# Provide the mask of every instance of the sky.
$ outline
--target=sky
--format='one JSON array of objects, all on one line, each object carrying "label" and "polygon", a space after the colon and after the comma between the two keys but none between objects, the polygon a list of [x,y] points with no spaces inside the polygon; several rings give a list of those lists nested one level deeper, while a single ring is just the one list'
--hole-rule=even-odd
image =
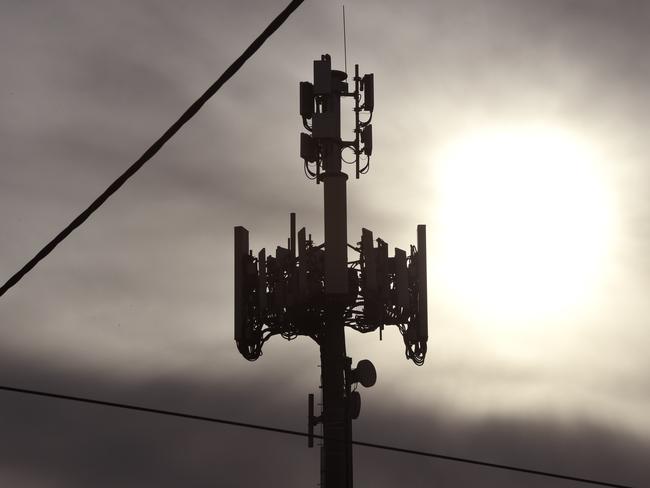
[{"label": "sky", "polygon": [[[404,248],[416,241],[416,224],[428,224],[429,350],[424,367],[406,361],[399,332],[387,329],[381,342],[376,334],[347,333],[349,356],[374,361],[379,376],[375,387],[362,391],[362,412],[353,425],[356,439],[638,486],[650,485],[647,457],[650,447],[650,326],[650,260],[649,145],[644,129],[648,111],[650,8],[645,2],[597,0],[385,1],[350,0],[346,4],[348,69],[355,63],[375,76],[374,151],[369,174],[348,181],[348,237],[354,244],[365,226],[393,246]],[[254,250],[287,242],[290,211],[317,241],[322,239],[322,188],[304,178],[299,153],[298,83],[312,78],[312,61],[329,52],[337,68],[344,66],[340,2],[307,0],[181,132],[101,209],[0,300],[0,384],[176,410],[304,431],[307,393],[319,391],[318,348],[307,339],[269,341],[260,360],[250,363],[240,357],[233,340],[232,227],[245,225]],[[116,178],[204,91],[286,5],[282,1],[7,1],[0,3],[0,44],[2,52],[0,139],[0,277],[4,282]],[[0,486],[36,487],[318,485],[319,453],[302,439],[4,393],[0,393]],[[582,485],[355,447],[356,486],[572,487]]]}]

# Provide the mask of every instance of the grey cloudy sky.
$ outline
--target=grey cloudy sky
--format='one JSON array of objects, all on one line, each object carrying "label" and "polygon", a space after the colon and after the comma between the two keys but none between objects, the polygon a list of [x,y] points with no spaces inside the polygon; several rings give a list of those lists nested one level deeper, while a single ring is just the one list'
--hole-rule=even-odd
[{"label": "grey cloudy sky", "polygon": [[[430,243],[429,356],[421,369],[405,361],[399,334],[348,336],[349,352],[354,359],[370,358],[378,368],[378,385],[363,393],[362,415],[355,425],[355,438],[644,486],[650,483],[646,459],[650,446],[649,265],[650,225],[648,143],[645,131],[648,110],[650,7],[643,1],[568,0],[354,1],[347,2],[349,64],[376,74],[375,153],[369,175],[348,184],[350,241],[358,239],[362,225],[402,249],[415,240],[415,225],[427,223]],[[322,236],[322,190],[304,178],[298,154],[298,81],[311,79],[311,61],[328,51],[339,68],[343,62],[340,2],[308,0],[161,153],[0,302],[0,383],[188,411],[303,430],[305,394],[316,391],[319,376],[317,347],[306,340],[267,342],[261,359],[252,364],[239,357],[232,339],[232,227],[244,224],[251,232],[251,247],[270,249],[286,240],[290,210],[319,240]],[[0,43],[2,55],[0,138],[0,277],[8,278],[132,162],[219,75],[286,4],[276,1],[8,1],[0,3]],[[248,486],[262,482],[285,487],[318,483],[318,451],[305,449],[304,440],[1,394],[0,484],[7,486]],[[495,266],[462,272],[447,253],[449,228],[444,174],[449,147],[475,133],[501,127],[540,127],[555,129],[586,145],[608,204],[576,216],[574,229],[559,228],[544,245],[573,242],[584,221],[611,221],[587,298],[578,306],[547,311],[552,296],[571,277],[552,270],[547,287],[533,287],[534,279],[522,280],[515,299],[511,282],[523,277],[488,251],[513,244],[478,232],[474,220],[460,222],[470,263],[495,259]],[[568,486],[572,484],[355,449],[357,486]],[[484,181],[473,174],[463,174],[461,190],[493,185],[495,197],[506,174]],[[517,258],[524,269],[545,251],[534,247]],[[490,201],[470,201],[463,215],[480,215]],[[489,306],[470,300],[474,291],[489,293]],[[587,198],[579,178],[572,188],[576,201]],[[549,208],[560,187],[551,187],[543,208]],[[450,291],[450,276],[464,276],[455,292]],[[526,148],[531,160],[545,148]],[[499,277],[505,285],[489,287]]]}]

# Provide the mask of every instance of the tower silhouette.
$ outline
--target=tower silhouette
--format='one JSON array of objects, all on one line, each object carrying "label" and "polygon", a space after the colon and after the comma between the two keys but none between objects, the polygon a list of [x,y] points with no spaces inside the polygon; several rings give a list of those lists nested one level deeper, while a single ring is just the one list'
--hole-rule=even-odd
[{"label": "tower silhouette", "polygon": [[[354,154],[355,178],[367,173],[372,152],[372,116],[374,109],[374,74],[359,75],[359,67],[355,64],[354,91],[349,91],[346,72],[332,69],[330,56],[326,54],[314,62],[314,82],[300,82],[300,114],[306,131],[300,135],[300,153],[307,177],[323,184],[324,204],[324,243],[316,245],[303,227],[296,233],[296,214],[291,212],[289,237],[287,247],[278,246],[274,256],[267,256],[264,248],[255,257],[249,247],[249,233],[244,227],[235,226],[235,341],[242,355],[251,362],[261,356],[263,343],[276,334],[288,339],[303,335],[311,337],[320,347],[321,365],[322,413],[315,415],[313,394],[308,394],[308,446],[313,447],[313,428],[320,423],[324,429],[321,462],[321,486],[325,488],[351,488],[353,484],[352,455],[352,420],[359,416],[361,401],[354,384],[370,387],[376,383],[376,370],[369,360],[361,360],[353,370],[351,358],[346,355],[345,326],[366,334],[378,330],[380,335],[386,325],[398,326],[404,340],[406,357],[419,366],[424,362],[428,339],[426,271],[426,230],[424,225],[417,226],[417,247],[411,245],[409,253],[396,247],[394,257],[389,257],[388,244],[379,238],[374,243],[372,231],[362,229],[361,240],[355,245],[348,244],[346,188],[348,177],[342,170],[342,151],[349,148]],[[353,97],[355,123],[354,138],[348,141],[341,139],[341,97]],[[349,261],[348,248],[356,253],[356,259]]]}]

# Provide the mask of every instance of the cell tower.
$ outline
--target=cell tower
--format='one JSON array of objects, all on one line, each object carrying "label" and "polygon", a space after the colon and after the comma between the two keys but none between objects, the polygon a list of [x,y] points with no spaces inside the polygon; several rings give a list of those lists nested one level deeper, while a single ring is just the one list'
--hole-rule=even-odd
[{"label": "cell tower", "polygon": [[[249,233],[244,227],[235,226],[235,339],[238,349],[247,360],[254,361],[261,355],[263,344],[276,334],[290,340],[300,335],[311,337],[320,347],[321,365],[322,413],[315,416],[313,394],[308,395],[308,446],[313,447],[313,426],[322,424],[321,486],[325,488],[352,488],[352,420],[358,417],[360,410],[360,394],[351,388],[358,383],[365,387],[371,387],[376,381],[375,368],[369,360],[361,360],[353,370],[346,352],[344,327],[350,327],[363,334],[383,329],[387,325],[396,325],[402,334],[407,358],[419,365],[423,364],[427,348],[426,232],[424,225],[417,225],[417,248],[411,245],[409,253],[396,247],[394,257],[389,257],[388,244],[379,238],[374,243],[372,231],[362,229],[360,241],[351,246],[347,238],[346,185],[348,177],[342,170],[342,151],[348,147],[355,153],[355,177],[367,173],[372,149],[372,115],[374,108],[373,73],[359,77],[359,67],[355,64],[354,91],[349,91],[346,72],[331,69],[331,58],[327,54],[314,61],[314,82],[300,82],[300,114],[307,133],[301,133],[300,150],[306,176],[324,186],[324,243],[316,245],[303,227],[296,233],[295,213],[291,213],[288,247],[278,246],[274,256],[267,256],[264,248],[255,256],[249,248]],[[341,96],[354,98],[355,136],[351,141],[341,140]],[[354,258],[349,262],[348,247],[354,251]]]}]

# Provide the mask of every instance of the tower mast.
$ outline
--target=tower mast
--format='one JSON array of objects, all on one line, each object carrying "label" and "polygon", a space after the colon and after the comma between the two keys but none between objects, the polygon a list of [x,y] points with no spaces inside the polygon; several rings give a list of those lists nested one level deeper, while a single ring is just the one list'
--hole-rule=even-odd
[{"label": "tower mast", "polygon": [[[396,325],[403,335],[407,358],[421,366],[426,354],[427,330],[425,228],[418,225],[418,247],[411,246],[410,254],[396,248],[394,257],[388,257],[388,245],[379,238],[375,248],[372,233],[364,228],[357,246],[348,245],[346,188],[348,177],[342,170],[342,151],[347,148],[355,154],[355,178],[368,171],[372,147],[372,113],[374,109],[374,81],[372,73],[361,77],[355,64],[354,91],[348,90],[347,73],[332,69],[330,56],[326,54],[314,62],[314,82],[300,82],[300,113],[308,133],[301,133],[300,149],[306,175],[323,186],[325,243],[316,246],[303,228],[295,233],[295,214],[291,214],[291,232],[287,248],[277,247],[275,256],[268,256],[263,248],[256,258],[249,249],[248,232],[244,227],[235,227],[235,339],[239,350],[247,360],[255,360],[261,355],[264,342],[277,333],[288,340],[302,334],[311,337],[320,347],[321,366],[322,412],[318,417],[314,413],[314,396],[310,393],[308,407],[309,448],[313,446],[314,425],[323,424],[323,441],[321,463],[321,487],[326,488],[353,488],[352,453],[352,420],[358,417],[360,410],[360,394],[351,387],[358,383],[367,388],[375,384],[376,372],[370,360],[361,360],[353,370],[351,359],[346,355],[345,326],[364,333],[381,330],[387,325]],[[355,105],[354,139],[349,141],[341,139],[341,97],[353,97]],[[348,247],[358,253],[358,259],[348,262]],[[361,111],[370,114],[366,121],[361,122]]]}]

